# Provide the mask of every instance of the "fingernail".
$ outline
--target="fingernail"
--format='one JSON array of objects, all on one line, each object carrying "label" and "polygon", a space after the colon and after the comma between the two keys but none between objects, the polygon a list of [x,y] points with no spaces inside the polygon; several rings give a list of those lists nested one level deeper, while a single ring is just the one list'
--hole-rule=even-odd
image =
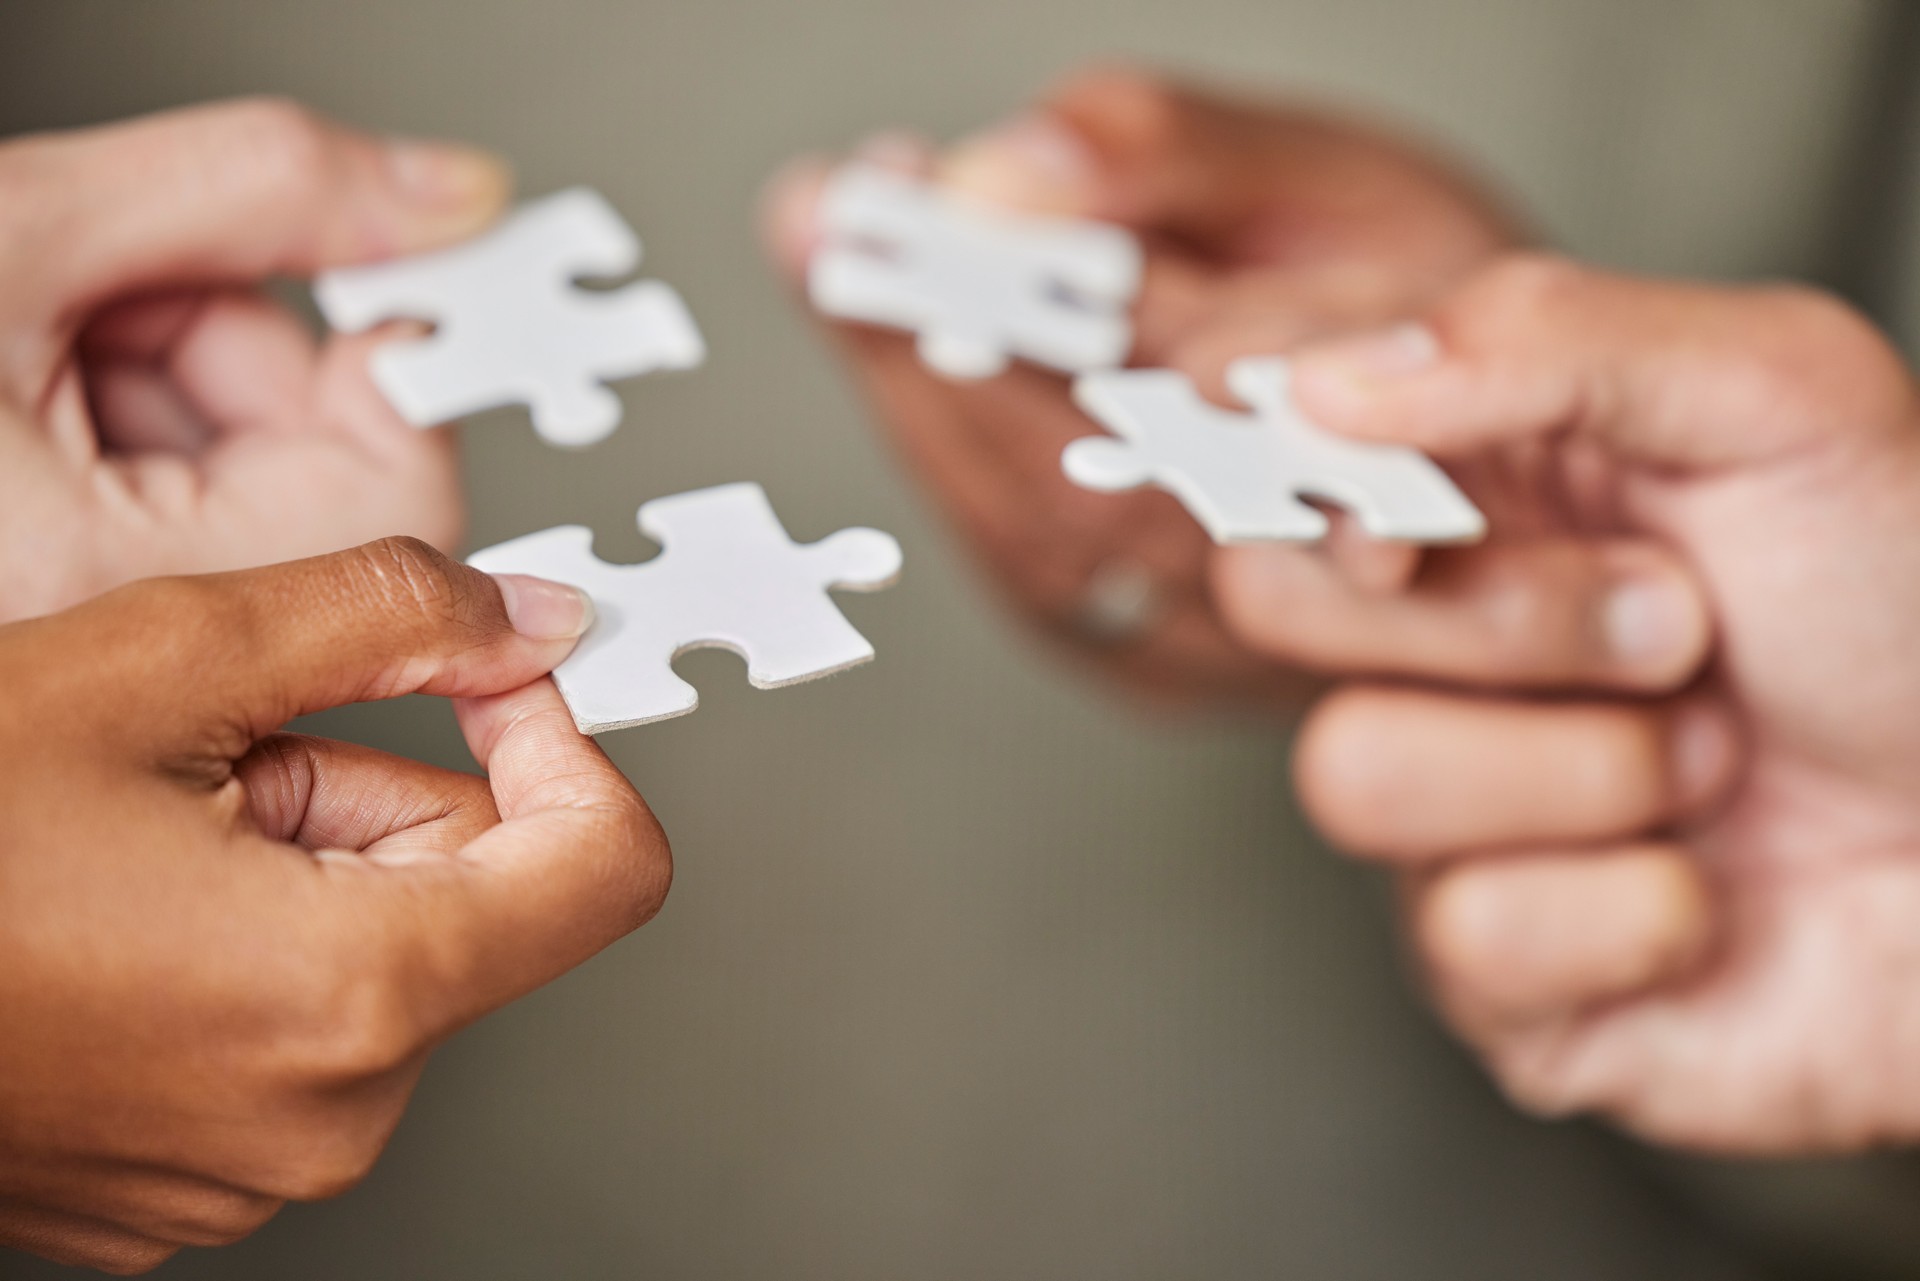
[{"label": "fingernail", "polygon": [[1676,797],[1682,808],[1693,808],[1708,804],[1721,794],[1735,775],[1743,751],[1738,729],[1729,712],[1708,702],[1696,702],[1679,710],[1671,727],[1671,768]]},{"label": "fingernail", "polygon": [[502,203],[511,187],[511,175],[505,163],[492,153],[459,144],[400,139],[387,143],[387,166],[397,186],[411,200],[426,207],[445,210],[492,209]]},{"label": "fingernail", "polygon": [[1033,114],[958,143],[942,165],[942,179],[952,187],[983,200],[1041,212],[1087,214],[1096,178],[1096,164],[1092,151],[1077,133],[1048,116]]},{"label": "fingernail", "polygon": [[1619,664],[1634,671],[1682,669],[1694,660],[1701,623],[1699,606],[1687,585],[1668,576],[1633,578],[1613,588],[1604,604],[1604,626],[1610,651]]},{"label": "fingernail", "polygon": [[1433,332],[1423,324],[1407,322],[1386,329],[1326,343],[1313,349],[1311,360],[1316,371],[1365,382],[1385,381],[1424,371],[1438,362],[1441,347]]},{"label": "fingernail", "polygon": [[526,575],[498,574],[492,576],[500,589],[508,618],[517,633],[530,638],[544,640],[574,639],[584,634],[594,621],[595,613],[591,599],[583,592],[570,586]]}]

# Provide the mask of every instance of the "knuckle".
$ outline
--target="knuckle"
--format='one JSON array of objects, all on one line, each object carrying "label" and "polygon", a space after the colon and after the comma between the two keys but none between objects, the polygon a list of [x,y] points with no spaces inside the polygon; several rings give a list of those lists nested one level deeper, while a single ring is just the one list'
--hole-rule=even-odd
[{"label": "knuckle", "polygon": [[1065,80],[1048,99],[1052,111],[1098,128],[1103,135],[1127,142],[1131,147],[1150,154],[1169,145],[1180,135],[1185,95],[1176,83],[1163,76],[1128,62],[1115,61],[1083,69]]},{"label": "knuckle", "polygon": [[291,204],[314,197],[330,180],[333,163],[328,131],[317,115],[302,105],[286,98],[259,97],[235,102],[221,109],[221,134],[217,143],[227,162]]},{"label": "knuckle", "polygon": [[[1517,559],[1490,558],[1481,564],[1475,589],[1479,600],[1476,644],[1490,670],[1528,678],[1585,674],[1605,652],[1600,632],[1591,622],[1586,586],[1563,565],[1528,564]],[[1546,575],[1563,574],[1556,582]]]},{"label": "knuckle", "polygon": [[1837,413],[1878,422],[1898,418],[1909,408],[1912,397],[1911,378],[1900,355],[1869,320],[1839,298],[1807,285],[1777,285],[1761,290],[1753,301],[1756,341],[1732,343],[1725,355],[1724,377],[1734,398],[1757,412],[1786,412],[1829,418]]},{"label": "knuckle", "polygon": [[1508,333],[1515,327],[1534,323],[1539,317],[1561,310],[1587,285],[1588,271],[1566,257],[1538,252],[1522,252],[1505,255],[1474,278],[1443,311],[1439,322],[1444,329]]},{"label": "knuckle", "polygon": [[49,194],[57,191],[62,180],[60,161],[62,146],[60,142],[40,137],[30,137],[0,144],[0,246],[15,246],[42,242],[44,234],[51,230],[50,215],[57,216],[57,203],[46,198]]},{"label": "knuckle", "polygon": [[1666,744],[1662,728],[1637,712],[1602,712],[1591,732],[1568,746],[1575,755],[1570,772],[1590,814],[1613,816],[1613,825],[1625,832],[1659,816],[1667,808],[1668,790],[1665,775]]},{"label": "knuckle", "polygon": [[330,1136],[315,1136],[315,1142],[305,1145],[298,1164],[284,1170],[274,1181],[274,1195],[290,1202],[303,1204],[331,1200],[346,1194],[365,1181],[377,1164],[383,1144],[344,1143]]},{"label": "knuckle", "polygon": [[337,1088],[367,1082],[393,1073],[415,1058],[422,1048],[424,1035],[417,1016],[389,982],[369,968],[357,966],[327,981],[309,1008],[303,1027],[293,1035],[287,1071],[306,1090]]},{"label": "knuckle", "polygon": [[466,572],[433,546],[412,536],[389,536],[364,545],[350,553],[355,571],[366,580],[360,585],[372,589],[375,597],[393,610],[414,615],[424,628],[432,631],[469,616],[472,596]]}]

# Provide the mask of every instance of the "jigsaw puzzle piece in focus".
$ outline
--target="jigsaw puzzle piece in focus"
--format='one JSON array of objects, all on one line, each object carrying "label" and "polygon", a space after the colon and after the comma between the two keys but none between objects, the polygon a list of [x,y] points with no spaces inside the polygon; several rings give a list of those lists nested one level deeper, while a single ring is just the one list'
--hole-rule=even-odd
[{"label": "jigsaw puzzle piece in focus", "polygon": [[811,545],[793,543],[760,486],[743,482],[651,501],[639,508],[639,529],[664,547],[654,559],[637,565],[612,565],[593,555],[591,530],[575,525],[525,536],[475,554],[468,563],[486,572],[530,574],[579,587],[593,597],[597,620],[554,676],[582,732],[594,734],[682,715],[697,708],[698,692],[671,670],[675,657],[694,649],[717,646],[742,655],[755,688],[775,688],[843,671],[874,658],[873,646],[842,616],[829,590],[878,591],[898,580],[902,553],[893,537],[873,529],[845,529]]}]

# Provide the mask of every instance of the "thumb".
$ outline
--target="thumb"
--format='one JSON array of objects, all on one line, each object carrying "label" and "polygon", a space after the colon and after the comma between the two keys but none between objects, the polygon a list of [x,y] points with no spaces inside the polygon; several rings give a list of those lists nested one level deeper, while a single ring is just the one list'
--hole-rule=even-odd
[{"label": "thumb", "polygon": [[288,101],[248,100],[186,109],[102,127],[22,139],[0,149],[0,175],[18,174],[4,185],[37,211],[20,235],[9,237],[0,254],[10,288],[1,304],[15,320],[75,321],[104,299],[170,283],[252,282],[276,273],[306,276],[326,267],[414,252],[455,241],[483,228],[508,198],[510,179],[498,159],[463,146],[371,137],[333,124]]},{"label": "thumb", "polygon": [[174,762],[186,757],[238,759],[258,740],[295,717],[340,705],[409,695],[478,696],[521,687],[564,661],[594,616],[588,597],[571,587],[520,576],[493,577],[456,562],[414,538],[389,538],[351,550],[260,569],[201,577],[149,580],[108,594],[43,624],[73,628],[75,650],[90,657],[85,690],[64,702],[97,709],[115,727],[109,739]]},{"label": "thumb", "polygon": [[1869,323],[1835,300],[1798,287],[1729,288],[1625,278],[1543,256],[1517,255],[1481,272],[1420,322],[1307,347],[1295,355],[1293,388],[1302,410],[1334,431],[1454,455],[1562,432],[1588,435],[1628,462],[1694,471],[1762,462],[1808,445],[1908,429],[1915,389],[1899,355]]}]

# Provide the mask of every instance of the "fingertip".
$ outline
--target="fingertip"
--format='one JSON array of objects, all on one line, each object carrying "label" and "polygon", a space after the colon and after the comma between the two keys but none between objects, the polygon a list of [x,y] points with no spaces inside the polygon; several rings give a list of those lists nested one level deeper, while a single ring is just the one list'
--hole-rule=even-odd
[{"label": "fingertip", "polygon": [[415,252],[454,243],[476,234],[496,221],[510,200],[514,185],[512,170],[504,158],[486,150],[459,143],[403,138],[385,140],[383,158],[386,172],[406,214],[395,252]]},{"label": "fingertip", "polygon": [[761,193],[759,226],[765,251],[782,274],[792,281],[802,280],[819,240],[818,208],[823,192],[835,166],[827,157],[808,155],[789,161],[768,180]]},{"label": "fingertip", "polygon": [[542,677],[520,688],[483,696],[452,699],[453,710],[469,749],[477,762],[486,768],[509,732],[530,722],[545,734],[581,738],[563,699],[551,677]]},{"label": "fingertip", "polygon": [[1666,553],[1638,547],[1623,547],[1615,552],[1614,580],[1600,600],[1601,630],[1609,656],[1622,674],[1653,690],[1677,688],[1693,677],[1712,646],[1713,624],[1710,607],[1689,574]]},{"label": "fingertip", "polygon": [[1391,817],[1415,800],[1402,792],[1399,761],[1382,761],[1381,743],[1390,742],[1397,722],[1395,696],[1380,686],[1350,685],[1335,689],[1310,710],[1298,734],[1292,759],[1296,790],[1305,811],[1318,830],[1343,850],[1365,857],[1389,857],[1391,835],[1398,827]]}]

